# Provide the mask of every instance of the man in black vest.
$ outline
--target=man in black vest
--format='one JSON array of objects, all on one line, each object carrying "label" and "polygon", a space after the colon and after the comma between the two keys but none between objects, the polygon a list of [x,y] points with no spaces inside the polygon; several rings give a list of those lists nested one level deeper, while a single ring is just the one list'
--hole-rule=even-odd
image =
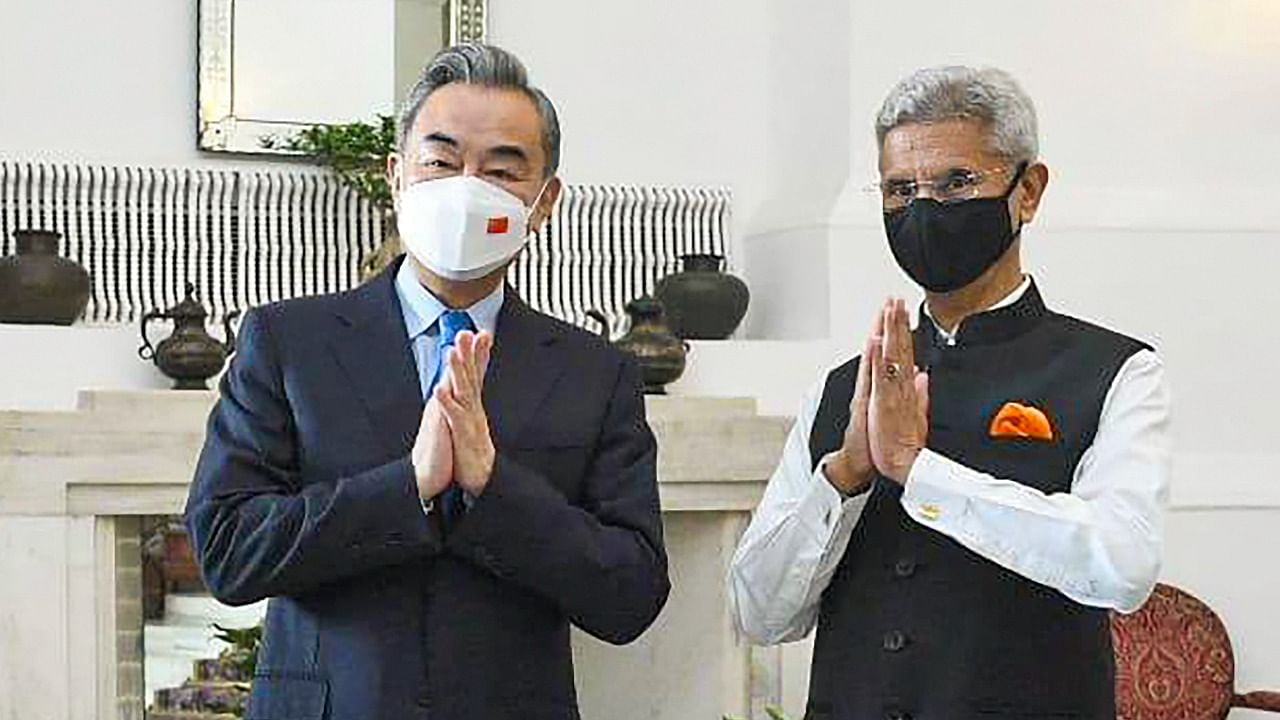
[{"label": "man in black vest", "polygon": [[885,229],[897,263],[926,292],[918,327],[912,333],[904,302],[890,299],[876,314],[862,356],[836,368],[806,401],[775,474],[735,556],[729,580],[735,616],[744,634],[762,645],[799,639],[817,627],[806,718],[810,720],[884,718],[1115,718],[1113,664],[1107,611],[1133,611],[1145,601],[1158,575],[1169,472],[1169,402],[1161,363],[1149,345],[1048,309],[1020,261],[1020,231],[1033,220],[1049,178],[1039,161],[1034,106],[1012,78],[1000,70],[945,67],[918,71],[895,86],[876,120]]}]

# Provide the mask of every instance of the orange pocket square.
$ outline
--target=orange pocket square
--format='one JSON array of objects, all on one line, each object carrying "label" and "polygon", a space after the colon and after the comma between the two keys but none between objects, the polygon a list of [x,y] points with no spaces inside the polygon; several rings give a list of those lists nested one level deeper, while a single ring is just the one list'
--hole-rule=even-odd
[{"label": "orange pocket square", "polygon": [[1021,437],[1052,441],[1054,437],[1053,429],[1048,418],[1044,412],[1034,407],[1012,402],[1003,405],[991,423],[990,432],[991,437]]}]

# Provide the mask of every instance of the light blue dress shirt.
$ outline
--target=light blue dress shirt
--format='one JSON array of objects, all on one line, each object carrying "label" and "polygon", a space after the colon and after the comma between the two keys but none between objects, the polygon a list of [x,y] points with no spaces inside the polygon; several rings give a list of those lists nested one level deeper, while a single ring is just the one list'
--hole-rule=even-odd
[{"label": "light blue dress shirt", "polygon": [[[407,257],[397,272],[395,287],[400,302],[407,334],[411,341],[423,397],[427,398],[436,361],[438,335],[440,330],[438,320],[449,308],[421,284]],[[465,310],[478,331],[495,332],[499,313],[505,298],[504,284],[499,284],[495,291]]]},{"label": "light blue dress shirt", "polygon": [[[405,328],[412,346],[423,398],[427,398],[431,388],[437,353],[437,338],[440,331],[439,319],[450,309],[424,287],[418,279],[410,261],[406,258],[399,269],[395,281],[395,290],[400,301]],[[499,284],[494,292],[464,310],[478,331],[495,332],[499,313],[505,298],[504,284]],[[429,515],[434,509],[436,498],[422,500],[423,511]],[[464,492],[463,501],[465,506],[470,507],[474,499]]]}]

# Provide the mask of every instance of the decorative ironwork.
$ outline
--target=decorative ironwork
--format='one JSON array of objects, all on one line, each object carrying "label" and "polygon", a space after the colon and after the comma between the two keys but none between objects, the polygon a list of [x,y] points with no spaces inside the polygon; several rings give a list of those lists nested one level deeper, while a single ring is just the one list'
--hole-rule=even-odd
[{"label": "decorative ironwork", "polygon": [[487,29],[486,4],[484,0],[450,0],[450,30],[449,37],[451,46],[463,42],[485,42],[487,35]]}]

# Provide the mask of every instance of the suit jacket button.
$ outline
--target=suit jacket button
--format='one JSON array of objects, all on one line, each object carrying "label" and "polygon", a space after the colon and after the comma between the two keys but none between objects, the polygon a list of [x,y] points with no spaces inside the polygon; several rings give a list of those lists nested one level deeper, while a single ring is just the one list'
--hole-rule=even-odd
[{"label": "suit jacket button", "polygon": [[907,578],[912,576],[916,572],[917,566],[915,560],[904,558],[897,561],[894,568],[895,575],[900,578]]},{"label": "suit jacket button", "polygon": [[898,630],[894,630],[885,634],[883,640],[883,647],[886,652],[898,652],[905,648],[908,640],[905,634]]}]

